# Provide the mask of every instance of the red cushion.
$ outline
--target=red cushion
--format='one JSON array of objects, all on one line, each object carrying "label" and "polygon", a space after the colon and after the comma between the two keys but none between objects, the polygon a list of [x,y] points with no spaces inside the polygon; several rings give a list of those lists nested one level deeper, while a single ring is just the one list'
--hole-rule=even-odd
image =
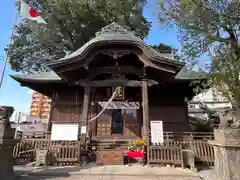
[{"label": "red cushion", "polygon": [[127,157],[130,158],[144,158],[144,152],[127,152]]}]

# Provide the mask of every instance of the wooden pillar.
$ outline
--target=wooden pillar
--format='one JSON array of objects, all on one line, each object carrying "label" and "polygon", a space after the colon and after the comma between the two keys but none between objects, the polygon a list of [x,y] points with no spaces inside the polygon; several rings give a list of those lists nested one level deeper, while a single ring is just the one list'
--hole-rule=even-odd
[{"label": "wooden pillar", "polygon": [[[96,104],[96,95],[95,97],[96,93],[96,88],[92,88],[91,92],[91,96],[93,97],[91,97],[93,104],[91,104],[93,116],[91,117],[95,117],[98,113],[97,108],[98,106]],[[92,125],[92,135],[95,136],[97,135],[97,119],[95,119],[92,123],[93,127]]]},{"label": "wooden pillar", "polygon": [[86,137],[88,137],[88,121],[87,123],[88,117],[89,102],[90,96],[90,88],[89,84],[86,83],[84,93],[83,108],[82,112],[82,116],[80,124],[80,126],[85,126],[86,128],[86,134],[81,134],[81,138],[83,141],[84,145],[86,145]]},{"label": "wooden pillar", "polygon": [[51,100],[50,107],[51,105],[50,109],[48,121],[48,125],[47,129],[48,127],[47,131],[50,132],[52,128],[52,123],[53,115],[55,107],[56,101],[56,96],[57,92],[55,91],[54,90],[51,97]]},{"label": "wooden pillar", "polygon": [[142,82],[142,107],[143,117],[142,115],[143,119],[143,140],[147,141],[148,143],[149,137],[149,110],[148,93],[148,83],[147,79],[143,79]]}]

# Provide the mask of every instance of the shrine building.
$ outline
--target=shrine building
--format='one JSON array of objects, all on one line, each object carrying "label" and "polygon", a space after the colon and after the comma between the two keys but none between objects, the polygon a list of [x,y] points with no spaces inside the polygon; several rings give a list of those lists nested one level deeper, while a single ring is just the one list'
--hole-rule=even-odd
[{"label": "shrine building", "polygon": [[11,77],[20,83],[20,84],[52,98],[52,107],[49,120],[50,126],[56,124],[76,124],[80,127],[86,127],[86,135],[92,140],[106,139],[115,141],[117,139],[139,139],[148,140],[150,131],[150,121],[163,121],[163,131],[178,132],[187,132],[191,131],[188,120],[188,105],[185,99],[190,98],[194,95],[193,89],[194,87],[190,85],[192,81],[204,79],[204,75],[196,72],[188,71],[184,63],[173,59],[172,56],[158,52],[144,43],[144,41],[137,37],[131,32],[115,23],[112,23],[98,31],[95,37],[74,52],[59,60],[50,62],[47,66],[52,70],[49,72],[44,72],[34,75],[11,75]]}]

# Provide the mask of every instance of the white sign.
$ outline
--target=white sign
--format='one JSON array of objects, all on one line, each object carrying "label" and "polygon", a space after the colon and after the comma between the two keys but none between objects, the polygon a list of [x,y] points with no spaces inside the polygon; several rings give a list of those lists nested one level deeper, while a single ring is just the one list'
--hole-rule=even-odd
[{"label": "white sign", "polygon": [[86,134],[86,126],[81,126],[81,134]]},{"label": "white sign", "polygon": [[162,121],[151,121],[151,141],[153,144],[157,144],[162,143],[164,142],[163,129],[163,125]]},{"label": "white sign", "polygon": [[71,141],[77,141],[78,139],[78,129],[79,125],[77,124],[72,123],[66,124],[68,123],[61,124],[57,123],[53,123],[52,125],[51,136],[51,140],[60,141],[68,140]]}]

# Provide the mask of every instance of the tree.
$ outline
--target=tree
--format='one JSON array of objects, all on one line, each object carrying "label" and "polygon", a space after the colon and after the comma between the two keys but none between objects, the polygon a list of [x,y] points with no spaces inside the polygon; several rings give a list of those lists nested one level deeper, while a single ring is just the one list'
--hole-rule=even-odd
[{"label": "tree", "polygon": [[[150,23],[142,16],[143,6],[146,0],[127,0],[129,1],[121,0],[28,0],[27,2],[37,10],[38,10],[43,18],[47,23],[46,25],[27,20],[26,19],[16,26],[16,31],[13,43],[11,46],[9,56],[9,62],[13,70],[28,73],[33,73],[48,70],[44,64],[50,60],[55,60],[64,57],[67,53],[71,53],[81,47],[85,43],[94,37],[95,33],[104,26],[109,24],[114,21],[121,25],[127,25],[131,30],[135,32],[137,36],[143,39],[148,34]],[[16,4],[17,8],[19,8],[18,3]]]},{"label": "tree", "polygon": [[165,54],[163,53],[168,54],[172,54],[174,59],[180,61],[181,59],[179,55],[177,53],[177,49],[174,48],[168,45],[161,43],[158,45],[151,45],[151,47],[159,52]]},{"label": "tree", "polygon": [[214,128],[219,124],[220,120],[218,113],[217,114],[216,110],[209,109],[206,103],[198,101],[197,104],[198,104],[203,115],[206,115],[206,119],[195,117],[189,117],[189,123],[194,131],[197,132],[213,132]]},{"label": "tree", "polygon": [[160,52],[173,53],[171,52],[175,49],[174,48],[168,45],[161,43],[158,45],[152,45],[151,47],[156,50]]},{"label": "tree", "polygon": [[239,77],[240,73],[240,37],[239,33],[240,23],[240,2],[237,0],[182,0],[158,0],[158,12],[157,12],[159,21],[164,25],[173,26],[179,28],[179,33],[183,42],[184,56],[193,60],[206,53],[211,56],[211,65],[209,70],[212,75],[208,82],[211,84],[229,100],[235,108],[240,109],[240,81]]}]

